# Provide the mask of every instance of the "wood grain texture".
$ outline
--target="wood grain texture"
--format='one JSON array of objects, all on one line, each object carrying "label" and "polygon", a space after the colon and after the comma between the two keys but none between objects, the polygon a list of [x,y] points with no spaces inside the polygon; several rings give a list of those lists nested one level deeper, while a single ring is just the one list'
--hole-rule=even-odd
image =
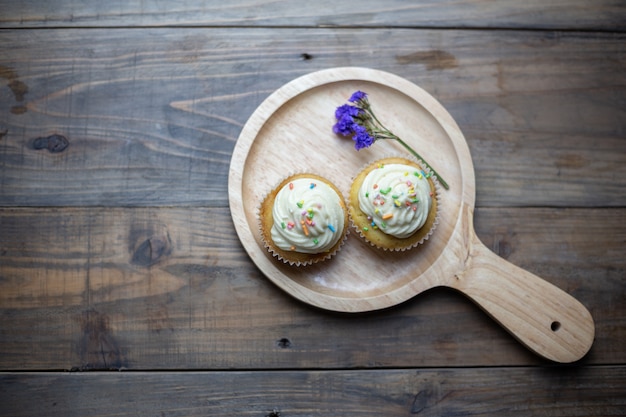
[{"label": "wood grain texture", "polygon": [[[229,198],[232,217],[238,235],[246,251],[265,276],[286,292],[308,304],[328,310],[344,312],[363,312],[388,308],[435,287],[451,287],[469,296],[525,345],[538,354],[558,362],[572,362],[580,359],[588,352],[594,337],[593,319],[583,305],[566,293],[537,276],[507,262],[492,253],[474,236],[473,217],[475,194],[474,170],[465,139],[450,115],[434,98],[414,84],[387,72],[353,67],[343,67],[314,72],[290,82],[271,95],[252,115],[242,130],[232,156],[229,178]],[[360,90],[368,91],[370,102],[377,103],[376,118],[384,121],[403,120],[402,126],[391,127],[412,149],[418,149],[445,177],[451,188],[437,193],[439,224],[427,243],[409,253],[383,254],[370,248],[359,239],[348,239],[333,261],[296,269],[284,266],[268,255],[260,234],[254,232],[258,229],[257,213],[265,192],[283,180],[285,172],[314,171],[318,169],[341,190],[349,190],[351,175],[379,156],[395,150],[391,141],[377,144],[378,151],[364,150],[349,157],[338,155],[337,135],[319,127],[319,121],[328,120],[332,124],[332,113],[340,99]],[[301,155],[305,157],[286,158],[279,166],[273,163],[283,155]],[[300,128],[290,133],[283,126],[296,126]]]},{"label": "wood grain texture", "polygon": [[[336,415],[508,415],[599,416],[624,415],[626,340],[625,308],[626,140],[625,3],[613,0],[509,1],[464,0],[303,2],[185,0],[181,2],[0,0],[0,369],[0,413],[4,416],[192,415],[309,416]],[[453,290],[435,289],[391,309],[362,315],[337,314],[313,309],[291,298],[264,277],[245,254],[229,217],[226,182],[230,158],[241,128],[257,106],[280,86],[311,71],[340,66],[361,66],[384,70],[408,79],[435,96],[457,120],[469,144],[476,172],[475,229],[480,240],[499,256],[555,284],[588,307],[597,325],[593,349],[575,366],[551,366],[527,350],[470,301]]]},{"label": "wood grain texture", "polygon": [[17,3],[6,0],[1,0],[0,7],[4,12],[0,17],[0,27],[61,27],[178,26],[279,26],[324,27],[347,26],[380,27],[464,27],[611,30],[625,30],[626,8],[620,1],[600,0],[592,2],[582,0],[570,0],[566,2],[546,2],[539,0],[531,0],[524,2],[506,1],[492,2],[481,0],[423,0],[418,2],[361,0],[356,8],[351,2],[336,2],[328,0],[319,0],[314,3],[301,0],[285,2],[235,0],[227,2],[193,0],[163,4],[158,2],[126,1],[111,1],[105,5],[95,0],[77,3],[66,0],[50,2],[28,0]]},{"label": "wood grain texture", "polygon": [[[243,128],[233,152],[229,174],[229,202],[235,228],[246,251],[261,271],[280,287],[295,297],[315,306],[333,311],[354,312],[370,311],[390,307],[434,286],[440,285],[456,273],[439,261],[454,258],[441,256],[444,250],[455,254],[459,246],[453,236],[463,225],[461,213],[463,205],[473,208],[475,191],[473,167],[465,139],[451,117],[433,97],[415,85],[390,73],[366,68],[344,67],[319,71],[300,77],[280,88],[259,106]],[[352,179],[364,166],[385,155],[406,151],[394,141],[381,141],[375,148],[354,152],[352,141],[339,139],[330,129],[320,128],[320,120],[332,127],[334,109],[357,90],[366,90],[375,106],[377,118],[391,124],[393,130],[437,168],[451,185],[451,190],[439,192],[437,210],[440,220],[432,240],[406,256],[372,250],[359,239],[348,239],[333,261],[303,269],[285,268],[269,257],[257,229],[257,211],[265,193],[282,180],[286,172],[321,172],[347,196]],[[295,155],[280,164],[273,163],[284,155]],[[284,126],[297,126],[297,130],[285,131]],[[394,120],[404,120],[401,126]],[[381,281],[380,276],[389,277]]]},{"label": "wood grain texture", "polygon": [[378,371],[290,371],[166,373],[94,373],[0,374],[0,398],[3,404],[3,417],[20,417],[38,415],[70,417],[77,416],[132,416],[155,415],[180,416],[328,416],[486,416],[500,415],[515,416],[619,416],[626,405],[626,368],[618,367],[539,368],[413,369]]},{"label": "wood grain texture", "polygon": [[[4,82],[0,87],[0,206],[226,206],[227,200],[226,176],[232,150],[243,124],[263,99],[280,86],[311,71],[348,64],[376,68],[394,73],[419,85],[438,99],[457,121],[468,142],[476,170],[477,206],[625,206],[626,116],[624,102],[626,79],[623,56],[624,35],[598,34],[587,36],[577,33],[407,30],[269,29],[179,29],[38,31],[0,31],[0,74]],[[70,144],[61,153],[34,148],[34,141],[54,134],[65,136]]]},{"label": "wood grain texture", "polygon": [[[227,210],[220,208],[95,208],[31,209],[1,209],[0,222],[0,315],[4,331],[0,334],[1,370],[38,369],[235,369],[368,367],[518,365],[541,363],[474,305],[453,291],[433,290],[395,308],[375,313],[354,316],[319,311],[291,298],[263,277],[241,249]],[[622,209],[572,209],[486,208],[477,210],[475,224],[478,235],[488,247],[502,257],[542,277],[580,300],[591,312],[596,323],[596,341],[583,363],[596,364],[620,363],[626,360],[623,294],[625,262],[622,249],[626,238],[626,211]]]}]

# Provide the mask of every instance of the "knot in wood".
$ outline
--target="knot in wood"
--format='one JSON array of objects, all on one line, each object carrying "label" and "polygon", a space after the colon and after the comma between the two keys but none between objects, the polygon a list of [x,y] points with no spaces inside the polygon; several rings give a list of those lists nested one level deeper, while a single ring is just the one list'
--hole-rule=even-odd
[{"label": "knot in wood", "polygon": [[172,244],[170,236],[167,230],[163,229],[155,233],[144,232],[140,233],[136,232],[131,234],[135,243],[131,245],[132,255],[131,263],[140,266],[149,267],[161,261],[161,260],[172,253]]},{"label": "knot in wood", "polygon": [[33,140],[32,144],[32,148],[36,150],[46,149],[52,153],[59,153],[64,151],[69,146],[69,142],[67,138],[62,135],[54,134],[47,137],[40,137]]}]

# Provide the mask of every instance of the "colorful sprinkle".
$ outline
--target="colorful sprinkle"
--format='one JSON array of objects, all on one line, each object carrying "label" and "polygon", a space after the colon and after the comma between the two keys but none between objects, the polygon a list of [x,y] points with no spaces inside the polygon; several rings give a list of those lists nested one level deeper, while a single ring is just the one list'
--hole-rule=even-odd
[{"label": "colorful sprinkle", "polygon": [[316,187],[316,184],[315,183],[311,183],[310,185],[310,189],[312,189]]},{"label": "colorful sprinkle", "polygon": [[299,200],[301,201],[297,202],[297,206],[300,208],[302,208],[304,204],[304,200]]},{"label": "colorful sprinkle", "polygon": [[329,224],[328,226],[327,224],[327,226],[330,231],[334,233],[335,231],[336,233],[336,230],[334,226]]},{"label": "colorful sprinkle", "polygon": [[293,190],[294,186],[294,184],[293,183],[289,183],[289,189],[292,190]]},{"label": "colorful sprinkle", "polygon": [[290,230],[294,228],[293,227],[296,225],[292,222],[290,220],[287,224],[287,228]]},{"label": "colorful sprinkle", "polygon": [[303,220],[301,223],[302,229],[305,235],[305,236],[309,236],[309,232],[308,228]]},{"label": "colorful sprinkle", "polygon": [[320,241],[316,238],[315,239],[314,237],[313,242],[316,246],[319,242]]},{"label": "colorful sprinkle", "polygon": [[384,220],[387,220],[392,218],[393,217],[393,213],[387,213],[382,216],[383,221]]},{"label": "colorful sprinkle", "polygon": [[396,199],[395,201],[394,199],[394,204],[396,207],[400,207],[401,206],[401,202],[400,201]]},{"label": "colorful sprinkle", "polygon": [[286,226],[285,222],[281,222],[281,227],[283,230],[287,227]]},{"label": "colorful sprinkle", "polygon": [[390,191],[391,193],[392,187],[389,187],[384,190],[380,190],[381,194],[385,195],[389,193]]},{"label": "colorful sprinkle", "polygon": [[361,229],[365,232],[366,232],[370,229],[366,226]]}]

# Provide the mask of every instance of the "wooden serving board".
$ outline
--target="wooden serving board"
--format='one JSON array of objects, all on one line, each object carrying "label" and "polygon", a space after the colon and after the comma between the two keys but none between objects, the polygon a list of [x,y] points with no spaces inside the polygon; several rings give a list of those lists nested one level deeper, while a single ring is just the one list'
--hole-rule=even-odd
[{"label": "wooden serving board", "polygon": [[[530,349],[549,359],[560,362],[570,362],[580,359],[589,349],[594,339],[594,323],[587,309],[571,296],[540,278],[507,262],[487,249],[476,237],[472,223],[475,199],[475,180],[473,166],[467,143],[452,117],[433,97],[411,82],[389,73],[371,69],[350,67],[330,69],[312,73],[296,79],[277,90],[260,105],[243,128],[233,153],[229,175],[229,201],[234,224],[243,246],[255,264],[276,285],[303,302],[325,309],[344,312],[363,312],[391,307],[433,287],[442,286],[454,288],[468,296]],[[257,211],[262,197],[283,178],[291,173],[305,171],[317,173],[330,179],[347,195],[352,177],[367,163],[391,154],[405,155],[406,151],[395,141],[380,141],[367,149],[355,151],[352,140],[337,136],[332,131],[335,107],[345,103],[355,90],[365,91],[378,118],[426,159],[451,187],[441,191],[439,225],[425,244],[406,252],[386,252],[373,248],[352,233],[339,254],[329,261],[306,267],[293,267],[277,261],[264,249],[258,229]]]}]

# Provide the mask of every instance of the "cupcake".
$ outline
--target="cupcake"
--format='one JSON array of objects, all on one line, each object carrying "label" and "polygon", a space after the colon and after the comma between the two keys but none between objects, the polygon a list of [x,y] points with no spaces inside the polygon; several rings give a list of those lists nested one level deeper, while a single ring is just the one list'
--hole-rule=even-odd
[{"label": "cupcake", "polygon": [[349,200],[349,213],[354,227],[361,237],[377,248],[393,251],[403,251],[416,246],[427,240],[434,230],[437,223],[438,203],[437,197],[438,185],[435,178],[415,160],[399,157],[391,157],[379,160],[365,167],[354,179],[350,189]]},{"label": "cupcake", "polygon": [[316,263],[330,258],[337,252],[344,242],[348,232],[349,221],[346,204],[340,191],[329,181],[318,175],[306,173],[291,175],[278,184],[263,200],[259,209],[260,232],[265,246],[273,256],[286,263],[298,266]]}]

